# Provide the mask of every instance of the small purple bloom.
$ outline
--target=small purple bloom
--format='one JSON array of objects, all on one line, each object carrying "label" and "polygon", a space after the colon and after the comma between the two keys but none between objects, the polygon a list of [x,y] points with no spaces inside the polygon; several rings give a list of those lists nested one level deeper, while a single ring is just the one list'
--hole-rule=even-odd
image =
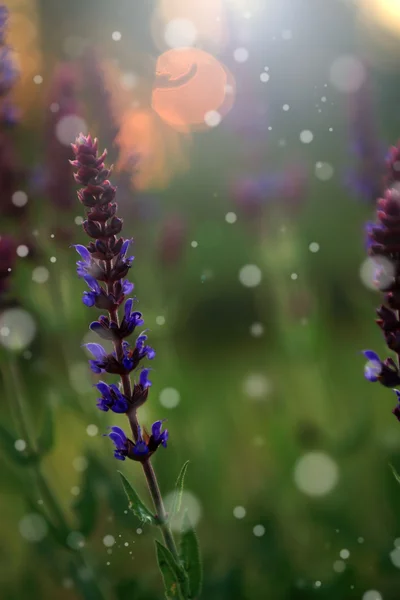
[{"label": "small purple bloom", "polygon": [[90,269],[92,262],[91,254],[85,246],[81,245],[75,245],[74,247],[78,253],[79,253],[83,260],[76,263],[77,267],[77,273],[79,277],[85,277],[90,274]]},{"label": "small purple bloom", "polygon": [[363,351],[364,356],[368,359],[368,361],[365,366],[364,371],[364,375],[366,379],[372,382],[377,382],[382,371],[383,367],[382,363],[379,357],[375,352],[370,350],[365,350],[367,351]]},{"label": "small purple bloom", "polygon": [[168,430],[161,432],[163,420],[159,420],[152,424],[152,436],[155,442],[162,445],[166,448],[167,446],[168,435]]},{"label": "small purple bloom", "polygon": [[89,360],[89,364],[92,371],[97,374],[104,372],[104,367],[108,356],[104,348],[100,344],[94,343],[89,343],[84,345],[94,357],[95,360]]},{"label": "small purple bloom", "polygon": [[82,301],[86,306],[91,307],[95,305],[96,299],[100,296],[101,292],[101,288],[99,284],[95,278],[89,275],[84,275],[84,279],[90,289],[90,292],[84,291]]},{"label": "small purple bloom", "polygon": [[124,295],[128,295],[132,292],[134,288],[134,284],[128,281],[129,280],[124,280],[122,284],[122,291]]},{"label": "small purple bloom", "polygon": [[147,339],[147,334],[146,336],[144,332],[138,336],[135,347],[138,352],[139,356],[139,359],[146,357],[150,360],[151,360],[155,357],[155,353],[154,349],[150,347],[151,346],[144,344]]},{"label": "small purple bloom", "polygon": [[150,382],[148,378],[150,370],[149,368],[143,368],[140,374],[139,379],[139,384],[143,387],[141,388],[146,389],[152,385],[151,380]]},{"label": "small purple bloom", "polygon": [[107,436],[111,439],[114,444],[115,448],[114,453],[114,457],[119,460],[125,460],[126,457],[129,451],[129,441],[122,429],[114,425],[111,429],[111,433],[105,434]]},{"label": "small purple bloom", "polygon": [[108,385],[104,382],[100,381],[96,386],[103,396],[99,400],[97,405],[99,409],[106,412],[109,410],[119,414],[126,413],[129,407],[128,402],[126,398],[115,384]]},{"label": "small purple bloom", "polygon": [[134,300],[131,298],[126,301],[124,309],[124,318],[121,324],[121,328],[123,331],[125,337],[129,336],[134,330],[137,326],[141,326],[144,324],[144,320],[142,318],[142,313],[138,311],[132,311],[132,308]]}]

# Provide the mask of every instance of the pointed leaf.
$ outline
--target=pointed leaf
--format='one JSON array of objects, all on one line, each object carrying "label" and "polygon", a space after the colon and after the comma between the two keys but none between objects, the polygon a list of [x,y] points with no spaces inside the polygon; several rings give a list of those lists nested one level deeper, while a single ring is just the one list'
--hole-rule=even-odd
[{"label": "pointed leaf", "polygon": [[188,576],[190,588],[190,598],[197,598],[201,592],[202,582],[202,565],[198,540],[194,530],[190,522],[186,510],[185,513],[182,525],[182,530],[180,548],[180,556],[185,570]]},{"label": "pointed leaf", "polygon": [[389,465],[396,480],[400,485],[400,476],[396,469],[395,468],[390,462]]},{"label": "pointed leaf", "polygon": [[47,405],[45,412],[43,420],[42,431],[38,439],[38,443],[39,451],[42,456],[50,452],[54,444],[54,422],[51,408]]},{"label": "pointed leaf", "polygon": [[140,498],[129,482],[123,474],[119,470],[118,472],[121,478],[124,489],[129,501],[129,507],[132,512],[144,523],[148,522],[152,524],[156,524],[156,520]]},{"label": "pointed leaf", "polygon": [[170,551],[155,539],[156,548],[157,562],[164,581],[165,591],[165,595],[168,600],[172,599],[185,600],[180,587],[180,580],[182,576],[180,572],[180,569]]},{"label": "pointed leaf", "polygon": [[89,536],[96,524],[98,509],[98,504],[96,490],[96,475],[95,468],[93,468],[93,463],[89,462],[88,467],[82,475],[81,492],[73,506],[73,508],[78,520],[77,530],[81,532],[84,536]]},{"label": "pointed leaf", "polygon": [[189,463],[187,460],[182,467],[177,479],[175,486],[175,492],[171,508],[170,515],[170,520],[179,512],[181,505],[182,496],[184,487],[184,480]]},{"label": "pointed leaf", "polygon": [[9,431],[4,427],[0,424],[0,449],[9,459],[18,464],[24,466],[29,466],[38,462],[39,458],[37,455],[25,450],[21,451],[16,449],[15,444],[17,440],[16,436]]}]

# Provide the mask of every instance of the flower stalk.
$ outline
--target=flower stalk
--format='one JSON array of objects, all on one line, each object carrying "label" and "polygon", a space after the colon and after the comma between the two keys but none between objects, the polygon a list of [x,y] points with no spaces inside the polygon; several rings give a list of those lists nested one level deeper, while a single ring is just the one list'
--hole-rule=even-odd
[{"label": "flower stalk", "polygon": [[400,321],[399,317],[400,305],[400,145],[390,148],[386,162],[386,176],[384,180],[384,186],[385,190],[382,197],[378,199],[377,204],[376,222],[371,222],[366,224],[367,247],[368,253],[375,265],[375,285],[384,293],[384,303],[376,310],[378,318],[376,322],[381,329],[388,349],[396,354],[397,361],[390,357],[382,361],[377,353],[371,350],[362,351],[367,360],[364,372],[366,379],[372,382],[379,382],[384,386],[393,389],[397,398],[397,406],[393,409],[393,413],[400,422],[400,391],[396,388],[400,386]]},{"label": "flower stalk", "polygon": [[[116,191],[108,179],[111,169],[106,168],[104,163],[107,153],[98,154],[97,140],[81,134],[72,146],[75,158],[71,163],[76,171],[75,181],[83,186],[78,192],[78,197],[86,210],[86,219],[83,223],[83,229],[92,240],[87,246],[79,245],[74,246],[81,258],[77,263],[77,273],[86,283],[89,289],[83,293],[83,303],[87,306],[106,310],[108,315],[102,315],[89,326],[100,338],[113,342],[113,351],[109,354],[101,344],[91,343],[85,345],[94,358],[89,361],[92,371],[97,374],[105,373],[119,375],[120,385],[100,381],[95,385],[101,394],[97,404],[100,410],[127,415],[132,435],[131,440],[119,426],[113,426],[107,435],[113,442],[115,459],[123,461],[127,459],[141,463],[156,515],[150,514],[128,482],[123,478],[124,485],[133,511],[159,527],[166,547],[156,543],[158,563],[166,585],[172,579],[185,598],[195,598],[199,592],[201,579],[200,559],[196,568],[196,578],[189,593],[190,574],[185,569],[185,557],[179,555],[169,523],[171,515],[167,514],[151,459],[160,446],[167,447],[168,431],[163,429],[162,419],[153,423],[150,434],[139,424],[138,410],[147,400],[151,382],[149,378],[150,368],[143,366],[143,360],[152,360],[155,355],[154,349],[147,344],[146,330],[139,333],[133,346],[125,340],[144,324],[141,312],[132,309],[135,299],[128,297],[134,286],[126,278],[135,258],[128,253],[131,240],[118,237],[124,222],[117,216]],[[182,494],[185,465],[177,481],[178,496]],[[190,539],[191,551],[198,555],[197,540],[194,535]],[[118,313],[123,307],[123,317]],[[172,591],[167,589],[167,598]]]}]

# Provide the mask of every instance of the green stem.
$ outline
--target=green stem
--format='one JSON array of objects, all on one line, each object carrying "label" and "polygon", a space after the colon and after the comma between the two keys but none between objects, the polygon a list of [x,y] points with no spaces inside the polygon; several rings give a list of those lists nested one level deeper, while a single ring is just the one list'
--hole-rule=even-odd
[{"label": "green stem", "polygon": [[[174,539],[170,527],[166,524],[167,515],[155,472],[149,458],[141,463],[148,487],[156,512],[156,514],[160,522],[160,528],[166,545],[176,560],[179,561],[179,557]],[[137,442],[139,435],[139,425],[136,410],[130,410],[127,414],[132,432],[134,441]],[[121,379],[124,395],[129,399],[132,395],[132,387],[129,374],[121,375]],[[122,363],[123,355],[122,339],[115,339],[114,344],[115,352],[118,360]],[[111,320],[119,326],[119,319],[117,310],[109,312]],[[109,286],[108,292],[112,293],[112,288]]]}]

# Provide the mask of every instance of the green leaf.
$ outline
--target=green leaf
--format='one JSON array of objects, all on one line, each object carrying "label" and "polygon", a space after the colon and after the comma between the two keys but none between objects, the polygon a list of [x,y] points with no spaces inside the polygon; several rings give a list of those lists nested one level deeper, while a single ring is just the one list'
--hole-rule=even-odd
[{"label": "green leaf", "polygon": [[182,497],[184,486],[184,480],[189,463],[187,460],[182,467],[177,479],[175,486],[175,492],[170,512],[169,518],[171,519],[179,512],[181,505]]},{"label": "green leaf", "polygon": [[198,540],[194,530],[190,522],[186,510],[185,513],[182,525],[182,530],[180,546],[180,556],[185,570],[188,576],[190,588],[190,598],[197,598],[201,592],[202,584],[202,565]]},{"label": "green leaf", "polygon": [[77,530],[81,532],[84,536],[89,536],[96,524],[98,509],[98,504],[96,490],[96,469],[90,461],[88,467],[82,476],[82,481],[81,486],[82,491],[73,506],[73,508],[78,520]]},{"label": "green leaf", "polygon": [[140,498],[129,482],[123,474],[119,470],[118,472],[121,478],[124,489],[129,501],[129,507],[132,512],[144,523],[148,522],[152,524],[156,524],[156,520]]},{"label": "green leaf", "polygon": [[38,443],[39,451],[42,456],[50,452],[53,447],[54,443],[54,422],[51,408],[48,405],[45,410],[43,421],[42,431],[38,439]]},{"label": "green leaf", "polygon": [[24,451],[20,451],[16,449],[15,444],[17,438],[4,427],[0,424],[0,448],[3,453],[11,460],[16,463],[22,466],[29,466],[34,464],[38,462],[39,458],[37,455],[25,450]]},{"label": "green leaf", "polygon": [[180,587],[180,581],[182,578],[181,570],[170,551],[155,539],[156,548],[157,562],[163,578],[165,589],[165,595],[168,600],[172,599],[185,600]]},{"label": "green leaf", "polygon": [[389,465],[396,480],[400,485],[400,476],[396,469],[395,468],[390,462]]}]

